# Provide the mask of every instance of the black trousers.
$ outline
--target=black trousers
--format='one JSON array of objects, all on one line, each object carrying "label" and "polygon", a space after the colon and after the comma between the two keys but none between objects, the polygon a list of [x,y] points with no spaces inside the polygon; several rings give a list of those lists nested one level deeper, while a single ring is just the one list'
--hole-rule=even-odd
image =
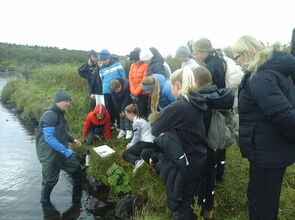
[{"label": "black trousers", "polygon": [[216,180],[218,181],[222,181],[223,179],[225,167],[226,153],[226,149],[222,150],[218,150],[216,151],[217,155],[217,167]]},{"label": "black trousers", "polygon": [[[154,144],[153,143],[140,141],[125,151],[123,152],[122,156],[124,160],[133,164],[135,164],[136,161],[141,159],[141,154],[143,150],[148,149],[153,149]],[[146,159],[144,160],[147,162],[149,162]]]},{"label": "black trousers", "polygon": [[216,169],[217,165],[216,158],[217,160],[217,155],[216,151],[212,150],[213,149],[208,148],[207,153],[207,158],[205,166],[203,170],[202,181],[198,197],[198,204],[204,209],[208,211],[212,210],[214,205],[215,187]]},{"label": "black trousers", "polygon": [[192,208],[192,206],[194,203],[194,196],[196,196],[198,191],[201,184],[202,171],[205,163],[206,157],[197,157],[193,156],[195,157],[188,157],[188,159],[190,163],[187,169],[188,169],[188,174],[189,174],[186,179],[185,183],[183,187],[182,201],[178,210],[173,212],[173,220],[196,220],[197,216]]},{"label": "black trousers", "polygon": [[138,95],[133,103],[138,105],[140,115],[146,118],[147,118],[149,113],[150,113],[149,102],[149,96],[145,94],[143,95]]},{"label": "black trousers", "polygon": [[248,190],[247,190],[249,218],[251,220],[276,220],[278,215],[280,195],[283,177],[285,173],[286,167],[280,168],[272,168],[270,169],[266,168],[262,168],[256,165],[252,162],[250,162],[249,177]]},{"label": "black trousers", "polygon": [[112,95],[110,94],[104,94],[105,104],[107,106],[105,106],[107,110],[111,117],[111,123],[114,124],[117,119],[118,124],[119,122],[119,112],[115,111],[114,104],[113,105]]}]

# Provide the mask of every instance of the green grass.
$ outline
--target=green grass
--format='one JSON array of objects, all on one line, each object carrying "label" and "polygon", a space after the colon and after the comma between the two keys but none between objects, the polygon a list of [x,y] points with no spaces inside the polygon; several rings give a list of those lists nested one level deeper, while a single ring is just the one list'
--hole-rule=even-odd
[{"label": "green grass", "polygon": [[[22,114],[38,120],[43,110],[49,107],[53,102],[54,96],[57,88],[65,88],[71,95],[73,100],[67,113],[66,118],[70,126],[71,134],[75,137],[79,139],[81,135],[85,118],[90,109],[89,104],[86,81],[79,76],[77,72],[77,66],[66,64],[61,65],[48,65],[36,70],[27,77],[19,77],[17,81],[10,82],[5,87],[2,93],[2,98],[10,102],[15,103],[18,108],[23,110]],[[90,166],[87,172],[98,180],[104,183],[110,187],[111,195],[115,198],[118,193],[135,193],[144,197],[147,202],[142,212],[137,213],[132,219],[135,220],[162,220],[171,219],[171,214],[166,207],[166,197],[165,186],[159,180],[155,172],[148,164],[144,164],[134,176],[132,172],[134,166],[124,161],[121,156],[128,141],[123,139],[119,140],[115,138],[117,133],[113,131],[113,139],[109,141],[96,141],[90,149],[97,145],[107,144],[116,150],[115,154],[107,158],[102,159],[93,151],[91,151]],[[215,219],[226,220],[247,220],[247,207],[246,190],[248,179],[248,162],[241,157],[238,147],[235,144],[227,150],[227,160],[225,178],[225,182],[219,185],[216,190],[216,197],[214,211],[214,215]],[[290,220],[295,219],[295,164],[287,169],[284,179],[281,197],[280,214],[280,220]],[[88,148],[84,145],[80,148],[76,148],[71,146],[77,154],[83,156]],[[194,210],[198,210],[197,206]]]}]

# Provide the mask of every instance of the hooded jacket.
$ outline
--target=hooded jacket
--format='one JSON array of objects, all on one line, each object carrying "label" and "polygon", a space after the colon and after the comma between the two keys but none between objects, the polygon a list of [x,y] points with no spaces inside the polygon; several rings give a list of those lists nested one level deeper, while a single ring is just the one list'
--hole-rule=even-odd
[{"label": "hooded jacket", "polygon": [[225,72],[226,70],[225,65],[225,61],[221,58],[216,55],[209,55],[205,60],[205,66],[210,72],[212,76],[212,84],[215,84],[220,90],[220,88],[224,88],[226,87],[225,82]]},{"label": "hooded jacket", "polygon": [[[105,106],[101,104],[99,104],[95,106],[94,111],[93,111],[88,114],[84,123],[84,127],[83,131],[82,136],[85,137],[88,135],[89,129],[93,126],[103,126],[104,134],[106,139],[109,140],[110,140],[112,136],[111,133],[111,124],[110,115],[106,110]],[[96,114],[104,114],[104,118],[100,119],[97,118]]]},{"label": "hooded jacket", "polygon": [[160,88],[160,94],[159,107],[162,109],[171,103],[175,101],[174,95],[173,97],[171,90],[171,87],[169,83],[165,78],[163,75],[159,74],[152,74],[151,76],[156,78],[158,81]]},{"label": "hooded jacket", "polygon": [[[240,120],[239,139],[239,144],[242,156],[247,158],[258,166],[266,168],[278,168],[285,167],[292,164],[295,160],[295,96],[294,85],[290,77],[294,78],[295,72],[295,57],[287,53],[278,51],[277,47],[272,47],[259,52],[259,57],[253,65],[247,67],[247,73],[245,74],[239,87],[239,116]],[[257,71],[250,72],[254,65]]]},{"label": "hooded jacket", "polygon": [[121,91],[117,93],[113,92],[112,93],[113,102],[115,107],[115,110],[119,112],[124,112],[125,107],[130,104],[132,103],[132,99],[131,99],[129,87],[129,83],[127,79],[118,79],[121,85]]},{"label": "hooded jacket", "polygon": [[103,94],[111,94],[110,85],[111,80],[119,78],[126,78],[124,69],[121,63],[116,60],[112,57],[111,56],[109,63],[106,65],[102,65],[99,71],[100,76],[102,81],[102,84]]},{"label": "hooded jacket", "polygon": [[207,152],[206,147],[206,136],[205,127],[203,121],[203,115],[207,110],[208,108],[206,104],[206,101],[202,95],[195,93],[195,95],[188,101],[182,98],[177,100],[171,104],[166,107],[155,122],[151,124],[152,130],[152,135],[157,137],[162,133],[170,130],[175,129],[178,134],[181,141],[183,147],[183,151],[189,156],[195,155],[199,157],[205,157]]},{"label": "hooded jacket", "polygon": [[[211,111],[212,109],[219,110],[229,110],[232,108],[234,101],[234,96],[231,90],[232,89],[227,88],[221,89],[217,89],[217,85],[211,85],[211,86],[199,89],[197,92],[201,94],[205,99],[208,107],[208,111],[204,114],[204,122],[206,129],[206,135],[208,132],[211,119]],[[189,96],[189,100],[193,99],[196,94],[196,92],[192,92]]]},{"label": "hooded jacket", "polygon": [[164,76],[166,79],[166,72],[164,66],[164,59],[161,54],[160,54],[156,48],[152,48],[150,49],[153,55],[153,56],[150,62],[147,74],[147,76],[150,76],[152,74],[160,74]]}]

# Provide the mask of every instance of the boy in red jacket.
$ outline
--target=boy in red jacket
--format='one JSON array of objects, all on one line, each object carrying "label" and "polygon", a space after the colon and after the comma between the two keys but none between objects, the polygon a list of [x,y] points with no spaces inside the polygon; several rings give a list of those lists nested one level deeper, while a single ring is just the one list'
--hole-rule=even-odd
[{"label": "boy in red jacket", "polygon": [[83,137],[87,137],[88,134],[88,139],[86,145],[91,145],[93,141],[95,135],[100,135],[104,133],[106,140],[110,140],[112,138],[111,129],[111,124],[110,115],[106,110],[105,106],[101,104],[99,104],[95,106],[94,111],[93,111],[88,114],[84,123],[84,127],[82,135]]}]

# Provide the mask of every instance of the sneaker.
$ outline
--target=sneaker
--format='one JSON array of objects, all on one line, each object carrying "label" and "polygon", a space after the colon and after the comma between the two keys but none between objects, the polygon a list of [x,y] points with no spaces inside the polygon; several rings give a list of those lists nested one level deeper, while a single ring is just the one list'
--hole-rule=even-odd
[{"label": "sneaker", "polygon": [[127,130],[126,133],[126,139],[130,139],[133,135],[133,132],[131,130]]},{"label": "sneaker", "polygon": [[134,174],[138,168],[142,166],[145,161],[142,159],[141,160],[137,160],[135,163],[135,167],[133,171]]},{"label": "sneaker", "polygon": [[118,136],[117,137],[118,139],[124,137],[126,134],[126,132],[122,130],[120,130]]}]

